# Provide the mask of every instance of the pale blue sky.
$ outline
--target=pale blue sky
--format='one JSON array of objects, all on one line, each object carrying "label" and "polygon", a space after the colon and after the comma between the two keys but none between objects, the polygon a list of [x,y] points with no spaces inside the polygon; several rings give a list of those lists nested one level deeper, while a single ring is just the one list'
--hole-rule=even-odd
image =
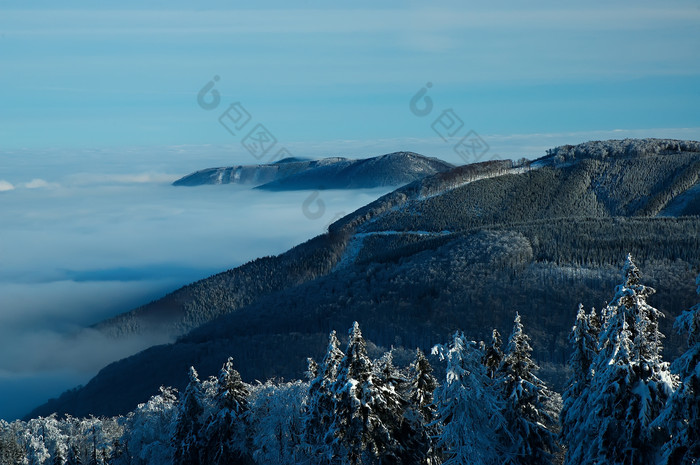
[{"label": "pale blue sky", "polygon": [[[128,145],[231,144],[240,152],[240,141],[223,130],[216,120],[229,102],[238,101],[281,142],[303,152],[307,146],[341,140],[369,144],[382,139],[395,141],[396,149],[422,150],[435,135],[429,125],[441,110],[451,108],[465,121],[465,126],[483,135],[497,152],[502,138],[517,134],[551,134],[580,133],[569,142],[588,138],[586,134],[619,129],[649,136],[700,138],[700,0],[659,2],[497,2],[354,2],[327,8],[325,2],[212,2],[163,2],[61,2],[60,11],[54,1],[31,2],[31,11],[25,2],[0,2],[0,149],[27,147],[111,147]],[[196,93],[216,74],[223,103],[214,111],[204,111],[196,105]],[[410,98],[429,81],[435,111],[422,119],[407,111]]]}]

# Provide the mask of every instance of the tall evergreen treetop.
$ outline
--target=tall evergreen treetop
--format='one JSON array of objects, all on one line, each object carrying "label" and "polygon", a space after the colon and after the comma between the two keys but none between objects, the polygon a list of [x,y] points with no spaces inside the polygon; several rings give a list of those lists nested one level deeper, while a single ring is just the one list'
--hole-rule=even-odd
[{"label": "tall evergreen treetop", "polygon": [[421,350],[417,349],[415,358],[410,367],[411,375],[409,387],[409,402],[420,414],[426,424],[434,421],[435,409],[433,404],[434,392],[438,385],[437,379],[433,376],[433,369],[430,363]]},{"label": "tall evergreen treetop", "polygon": [[569,365],[573,372],[572,378],[569,384],[573,390],[571,391],[572,397],[576,397],[591,378],[591,367],[597,352],[598,334],[596,334],[595,323],[591,324],[591,320],[595,313],[587,314],[584,310],[582,304],[579,304],[578,311],[575,324],[569,336],[569,341],[574,349],[569,360]]},{"label": "tall evergreen treetop", "polygon": [[180,401],[176,423],[177,424],[175,434],[173,441],[175,450],[174,461],[175,465],[195,465],[199,464],[199,449],[198,445],[201,426],[201,421],[200,416],[204,413],[203,402],[203,394],[201,384],[197,372],[194,367],[190,367],[189,374],[189,382]]},{"label": "tall evergreen treetop", "polygon": [[249,420],[250,408],[249,403],[250,389],[242,380],[240,375],[233,365],[233,360],[230,356],[220,370],[216,386],[215,401],[216,409],[209,417],[200,441],[200,459],[203,464],[212,465],[219,465],[239,463],[244,455],[247,448],[247,435],[246,431]]},{"label": "tall evergreen treetop", "polygon": [[305,373],[306,376],[309,381],[313,380],[318,376],[319,372],[319,366],[313,358],[309,357],[307,359],[307,369]]},{"label": "tall evergreen treetop", "polygon": [[502,363],[501,370],[513,377],[517,377],[529,381],[534,378],[534,371],[539,368],[531,357],[532,349],[529,336],[524,333],[520,315],[517,312],[514,321],[514,325]]},{"label": "tall evergreen treetop", "polygon": [[350,332],[346,353],[339,366],[337,379],[332,388],[334,400],[333,423],[328,435],[333,438],[333,457],[342,457],[343,462],[354,465],[362,463],[402,463],[401,457],[404,452],[398,440],[398,434],[402,428],[404,402],[395,388],[378,374],[367,354],[365,341],[360,330],[359,324],[355,322]]},{"label": "tall evergreen treetop", "polygon": [[553,454],[558,448],[554,429],[558,421],[557,402],[555,396],[533,372],[539,368],[531,358],[532,349],[529,342],[529,337],[524,333],[520,315],[516,313],[513,330],[509,340],[500,371],[504,379],[504,397],[505,403],[504,416],[508,422],[510,435],[513,439],[513,447],[511,452],[505,459],[505,463],[538,465],[553,463]]},{"label": "tall evergreen treetop", "polygon": [[486,366],[490,377],[494,377],[503,360],[503,353],[502,349],[503,343],[501,335],[497,329],[493,329],[490,345],[485,345],[484,365]]},{"label": "tall evergreen treetop", "polygon": [[573,351],[569,360],[569,367],[573,373],[562,396],[563,404],[560,417],[561,429],[560,436],[563,445],[567,448],[566,464],[579,464],[590,439],[585,423],[591,408],[596,408],[588,402],[590,386],[594,373],[592,366],[596,356],[599,332],[599,321],[594,308],[588,315],[583,309],[583,305],[579,304],[576,320],[569,337],[569,341],[573,347]]},{"label": "tall evergreen treetop", "polygon": [[649,305],[645,300],[656,291],[652,288],[641,284],[641,273],[634,262],[632,256],[628,254],[622,271],[623,283],[616,287],[616,294],[606,308],[606,320],[600,337],[601,349],[605,351],[605,355],[609,358],[611,354],[607,347],[608,343],[615,338],[615,334],[620,332],[623,319],[627,322],[634,344],[635,358],[644,364],[643,369],[650,370],[649,364],[660,363],[661,358],[663,334],[658,329],[658,319],[664,317],[662,313]]},{"label": "tall evergreen treetop", "polygon": [[346,354],[339,366],[338,371],[343,373],[346,379],[351,380],[366,380],[371,373],[372,363],[367,353],[366,344],[357,321],[355,321],[349,333],[349,339]]},{"label": "tall evergreen treetop", "polygon": [[309,384],[308,403],[304,420],[303,446],[308,456],[317,458],[320,464],[330,462],[332,453],[330,447],[333,437],[327,434],[333,421],[335,399],[331,389],[337,378],[338,367],[344,355],[339,348],[339,341],[334,330],[329,335],[329,342],[322,363],[314,368],[315,362],[309,358],[309,374],[315,373]]},{"label": "tall evergreen treetop", "polygon": [[329,342],[326,354],[322,362],[321,368],[323,372],[322,375],[324,379],[331,380],[335,380],[337,376],[338,367],[345,354],[340,349],[340,343],[337,337],[335,329],[329,335]]},{"label": "tall evergreen treetop", "polygon": [[585,427],[591,443],[586,447],[584,461],[614,464],[644,464],[652,462],[656,453],[654,442],[655,430],[651,424],[661,411],[673,389],[674,382],[666,364],[661,360],[662,336],[658,329],[658,319],[662,313],[647,304],[646,299],[654,290],[641,284],[641,274],[629,254],[623,268],[623,283],[616,288],[616,294],[606,308],[604,321],[598,344],[599,352],[594,361],[594,374],[588,395],[588,404],[597,406],[588,412]]},{"label": "tall evergreen treetop", "polygon": [[249,388],[243,381],[238,371],[234,369],[233,358],[229,357],[219,372],[218,381],[218,395],[221,408],[225,408],[231,410],[235,415],[239,415],[248,410],[248,398],[250,394]]}]

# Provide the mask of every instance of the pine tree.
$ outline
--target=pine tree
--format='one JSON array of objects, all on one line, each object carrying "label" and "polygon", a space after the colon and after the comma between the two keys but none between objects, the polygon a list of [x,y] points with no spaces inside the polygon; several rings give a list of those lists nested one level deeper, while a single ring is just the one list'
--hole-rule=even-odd
[{"label": "pine tree", "polygon": [[605,318],[598,345],[598,354],[593,364],[594,372],[589,393],[588,404],[597,406],[589,412],[585,427],[588,437],[592,438],[582,457],[583,463],[630,464],[645,464],[653,462],[656,452],[653,441],[654,431],[651,424],[661,411],[673,389],[673,378],[668,369],[668,365],[661,360],[662,336],[658,330],[658,320],[660,312],[647,304],[646,299],[654,290],[641,284],[641,275],[632,258],[628,254],[623,270],[623,283],[616,288],[616,294],[605,310]]},{"label": "pine tree", "polygon": [[571,464],[580,463],[581,452],[588,442],[584,422],[588,415],[591,406],[588,402],[590,383],[593,375],[592,370],[592,365],[597,353],[599,325],[595,308],[587,315],[583,308],[583,304],[579,304],[578,312],[575,324],[568,339],[574,348],[568,364],[573,373],[563,394],[563,405],[560,418],[561,428],[560,439],[567,450],[566,463]]},{"label": "pine tree", "polygon": [[194,367],[190,367],[189,376],[189,383],[179,403],[175,434],[173,440],[175,449],[174,460],[174,465],[197,465],[200,463],[199,458],[199,436],[201,428],[201,421],[200,417],[203,413],[203,396],[201,384],[196,371]]},{"label": "pine tree", "polygon": [[304,433],[302,439],[302,448],[308,457],[320,464],[330,463],[332,456],[330,444],[334,438],[327,434],[333,419],[334,400],[331,388],[337,377],[338,367],[344,355],[339,348],[340,344],[334,330],[329,335],[328,347],[320,367],[310,358],[308,373],[315,376],[310,380],[306,413],[304,417]]},{"label": "pine tree", "polygon": [[538,368],[531,357],[532,349],[529,342],[530,338],[524,333],[520,315],[516,313],[513,330],[499,371],[503,375],[504,413],[513,443],[512,449],[506,457],[505,463],[543,465],[553,463],[553,454],[558,448],[554,428],[558,420],[555,396],[534,373]]},{"label": "pine tree", "polygon": [[233,360],[230,356],[219,372],[215,402],[215,410],[207,420],[202,440],[201,461],[204,464],[220,465],[246,462],[247,446],[246,442],[248,415],[249,410],[248,401],[250,391],[247,385],[243,382],[239,373],[234,369]]},{"label": "pine tree", "polygon": [[359,464],[400,463],[402,450],[396,436],[402,422],[402,399],[392,386],[377,376],[366,350],[366,344],[356,321],[350,331],[347,351],[338,368],[338,377],[332,388],[335,400],[334,411],[334,420],[329,433],[334,440],[332,445],[334,457],[341,458],[341,462],[353,465]]},{"label": "pine tree", "polygon": [[[654,422],[654,426],[668,434],[664,437],[665,443],[662,449],[662,464],[667,465],[690,465],[695,464],[700,456],[700,303],[678,317],[675,324],[676,328],[681,332],[687,333],[688,350],[672,364],[672,370],[680,379],[680,384],[671,397],[666,407],[658,419]],[[697,291],[700,296],[700,274],[695,282],[699,285]]]},{"label": "pine tree", "polygon": [[456,332],[449,345],[437,345],[431,351],[441,359],[447,361],[445,382],[436,389],[434,394],[438,418],[441,429],[437,442],[437,448],[441,450],[445,465],[460,465],[464,464],[483,465],[502,464],[504,448],[499,438],[507,435],[506,421],[502,414],[503,404],[483,363],[484,353],[474,341],[467,341],[463,334]]}]

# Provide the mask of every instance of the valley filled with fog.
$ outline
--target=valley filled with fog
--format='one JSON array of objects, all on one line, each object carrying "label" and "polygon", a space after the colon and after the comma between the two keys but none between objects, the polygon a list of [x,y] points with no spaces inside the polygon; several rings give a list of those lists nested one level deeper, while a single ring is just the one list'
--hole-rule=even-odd
[{"label": "valley filled with fog", "polygon": [[2,153],[3,164],[0,168],[0,309],[0,399],[13,399],[9,403],[0,402],[0,418],[13,419],[49,398],[90,379],[102,366],[152,345],[167,342],[167,335],[154,335],[116,341],[86,327],[160,297],[184,285],[262,256],[277,254],[324,231],[329,223],[391,190],[321,191],[310,203],[313,215],[305,215],[302,206],[312,193],[308,191],[272,193],[239,186],[172,187],[172,181],[190,172],[207,167],[256,163],[252,157],[240,154],[236,157],[225,147],[169,147],[103,150],[19,150]]}]

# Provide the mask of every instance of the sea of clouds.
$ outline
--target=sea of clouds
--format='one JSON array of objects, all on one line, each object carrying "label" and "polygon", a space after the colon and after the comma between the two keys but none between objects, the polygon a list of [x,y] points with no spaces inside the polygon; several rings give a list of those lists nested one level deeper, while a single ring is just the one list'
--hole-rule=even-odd
[{"label": "sea of clouds", "polygon": [[252,164],[255,160],[222,147],[163,147],[102,150],[18,150],[0,152],[0,369],[0,418],[12,419],[27,413],[31,408],[71,387],[87,382],[102,366],[155,344],[169,342],[165,337],[151,336],[115,341],[85,327],[157,298],[188,283],[266,255],[276,254],[325,231],[329,222],[377,198],[390,189],[347,192],[327,191],[317,194],[324,205],[323,215],[310,220],[301,208],[311,192],[271,193],[233,185],[190,187],[173,187],[172,181],[197,169],[243,163]]}]

